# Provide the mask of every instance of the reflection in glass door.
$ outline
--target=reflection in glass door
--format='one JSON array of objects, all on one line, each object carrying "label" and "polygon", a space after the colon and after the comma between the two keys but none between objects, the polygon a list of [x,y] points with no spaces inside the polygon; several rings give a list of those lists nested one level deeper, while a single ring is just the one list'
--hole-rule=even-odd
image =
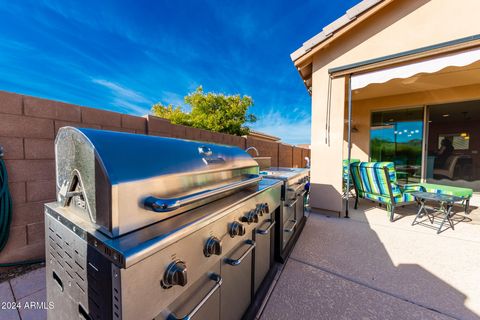
[{"label": "reflection in glass door", "polygon": [[451,103],[431,106],[428,106],[429,114],[428,128],[426,166],[426,173],[425,177],[427,182],[451,186],[471,188],[476,192],[480,191],[480,116],[480,100]]},{"label": "reflection in glass door", "polygon": [[372,113],[371,121],[370,142],[370,161],[394,162],[396,168],[398,182],[404,184],[409,183],[420,182],[422,170],[423,121],[424,113],[423,106],[418,108],[413,108],[375,112]]}]

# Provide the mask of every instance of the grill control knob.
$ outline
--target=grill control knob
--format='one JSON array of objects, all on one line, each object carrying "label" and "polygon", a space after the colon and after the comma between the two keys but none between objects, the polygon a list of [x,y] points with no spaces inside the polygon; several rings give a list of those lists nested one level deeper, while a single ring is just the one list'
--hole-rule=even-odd
[{"label": "grill control knob", "polygon": [[258,221],[258,214],[256,209],[252,210],[244,216],[241,219],[242,222],[246,222],[248,224],[253,223],[257,223]]},{"label": "grill control knob", "polygon": [[245,233],[245,227],[240,223],[236,221],[235,221],[229,225],[229,233],[232,238],[236,236],[243,236]]},{"label": "grill control knob", "polygon": [[264,212],[265,214],[264,208],[264,204],[257,204],[256,208],[256,212],[257,212],[259,216],[263,216]]},{"label": "grill control knob", "polygon": [[208,238],[204,248],[204,255],[207,257],[209,257],[214,254],[215,255],[220,255],[222,252],[222,247],[220,239],[217,238],[217,237],[211,236],[213,237]]},{"label": "grill control knob", "polygon": [[268,203],[264,203],[257,205],[257,206],[260,215],[267,214],[269,213],[269,210]]},{"label": "grill control knob", "polygon": [[258,223],[259,219],[259,215],[257,210],[251,210],[249,213],[249,218],[252,222],[257,223]]},{"label": "grill control knob", "polygon": [[165,288],[169,288],[175,285],[185,286],[187,283],[187,268],[186,263],[180,260],[176,260],[170,264],[164,274],[164,277],[162,281],[162,286]]},{"label": "grill control knob", "polygon": [[263,212],[268,214],[270,212],[268,203],[264,203],[263,206],[264,210],[265,211]]}]

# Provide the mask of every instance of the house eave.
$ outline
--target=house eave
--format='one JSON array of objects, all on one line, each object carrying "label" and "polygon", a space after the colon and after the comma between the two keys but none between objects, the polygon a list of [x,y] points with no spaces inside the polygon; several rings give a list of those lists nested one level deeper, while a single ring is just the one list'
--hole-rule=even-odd
[{"label": "house eave", "polygon": [[[364,0],[348,10],[345,15],[342,16],[330,24],[324,27],[320,33],[303,43],[302,47],[294,51],[290,56],[301,77],[308,92],[311,94],[312,72],[313,56],[321,50],[339,38],[344,34],[369,17],[394,1],[395,0]],[[311,71],[305,73],[305,69]]]}]

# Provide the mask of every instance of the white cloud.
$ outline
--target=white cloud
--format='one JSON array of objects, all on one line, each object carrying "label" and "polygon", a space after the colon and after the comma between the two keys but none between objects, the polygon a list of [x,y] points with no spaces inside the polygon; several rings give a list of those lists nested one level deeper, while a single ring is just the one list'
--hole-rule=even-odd
[{"label": "white cloud", "polygon": [[149,113],[150,108],[142,107],[122,99],[116,98],[111,103],[115,105],[122,108],[130,113],[143,116]]},{"label": "white cloud", "polygon": [[310,134],[311,128],[311,120],[310,116],[304,113],[298,113],[292,117],[287,117],[283,114],[273,110],[268,113],[260,117],[260,118],[256,123],[251,126],[253,130],[258,131],[282,138],[283,142],[294,144],[309,144],[311,138]]},{"label": "white cloud", "polygon": [[93,82],[101,85],[106,87],[110,89],[117,95],[135,102],[144,103],[151,103],[151,101],[140,94],[130,89],[121,86],[113,82],[101,79],[92,79]]},{"label": "white cloud", "polygon": [[143,115],[148,113],[153,102],[137,92],[128,88],[122,86],[118,84],[107,80],[101,79],[92,79],[92,82],[100,85],[104,87],[109,89],[112,93],[112,103],[117,106],[122,107],[128,111],[136,114]]},{"label": "white cloud", "polygon": [[184,105],[184,101],[183,96],[174,92],[167,91],[163,91],[162,93],[162,97],[161,99],[164,104],[171,104],[175,106],[182,106]]}]

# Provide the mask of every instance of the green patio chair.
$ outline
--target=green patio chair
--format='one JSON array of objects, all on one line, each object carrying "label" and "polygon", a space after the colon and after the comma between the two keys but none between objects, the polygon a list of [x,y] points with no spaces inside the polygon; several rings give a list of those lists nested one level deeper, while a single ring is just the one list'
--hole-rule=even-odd
[{"label": "green patio chair", "polygon": [[[350,187],[347,193],[347,180],[348,176],[350,173],[348,162],[348,159],[344,159],[342,163],[343,167],[343,171],[342,175],[343,179],[343,191],[344,197],[348,195],[348,194],[353,188],[353,184],[351,174],[350,177]],[[358,159],[350,159],[350,164],[360,162],[360,160]]]},{"label": "green patio chair", "polygon": [[395,168],[393,162],[358,162],[350,164],[350,169],[356,194],[355,209],[358,207],[358,199],[361,198],[373,201],[386,205],[387,210],[390,214],[390,221],[393,222],[395,207],[413,203],[417,203],[411,192],[418,191],[426,191],[423,187],[417,184],[413,184],[400,186],[397,182],[397,178]]}]

